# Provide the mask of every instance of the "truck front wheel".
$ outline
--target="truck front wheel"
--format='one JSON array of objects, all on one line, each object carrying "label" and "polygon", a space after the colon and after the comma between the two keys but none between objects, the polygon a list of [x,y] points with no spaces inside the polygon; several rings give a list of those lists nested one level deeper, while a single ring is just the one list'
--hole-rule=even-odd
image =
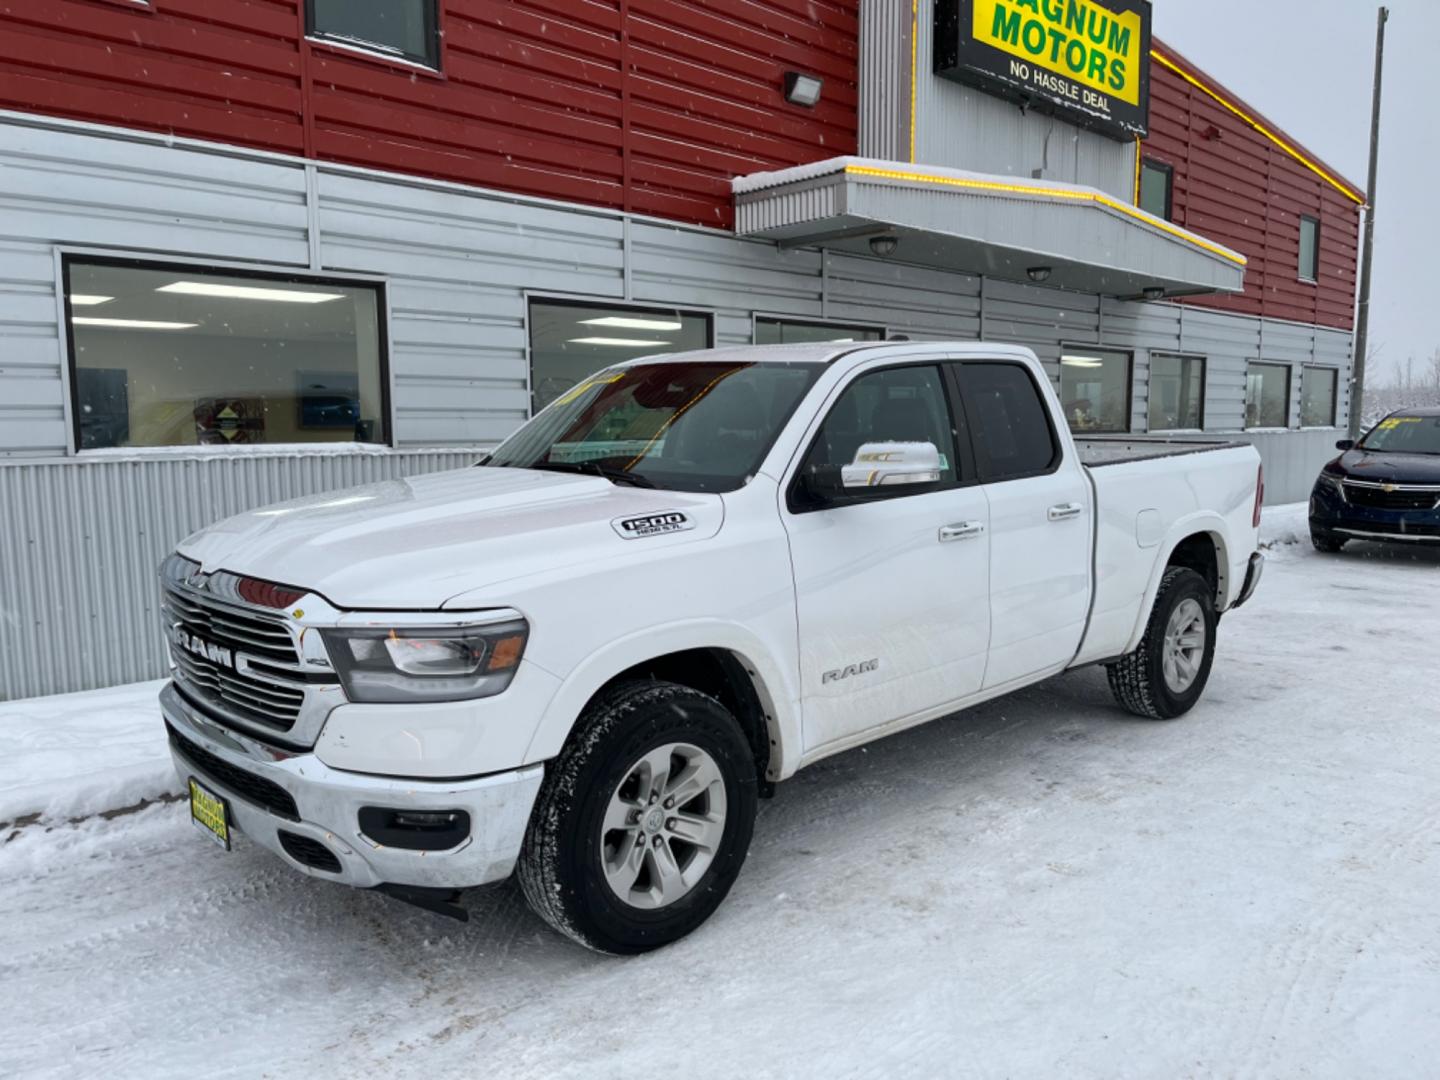
[{"label": "truck front wheel", "polygon": [[593,950],[632,955],[660,947],[689,934],[711,915],[727,895],[745,859],[754,824],[758,784],[753,754],[733,716],[714,698],[679,684],[658,681],[627,683],[603,694],[586,709],[570,742],[549,767],[532,815],[517,869],[519,883],[530,906],[554,928]]},{"label": "truck front wheel", "polygon": [[1110,685],[1117,702],[1131,713],[1150,719],[1170,719],[1187,713],[1203,693],[1212,665],[1217,624],[1213,589],[1203,576],[1188,568],[1172,567],[1165,571],[1142,642],[1135,651],[1106,666]]}]

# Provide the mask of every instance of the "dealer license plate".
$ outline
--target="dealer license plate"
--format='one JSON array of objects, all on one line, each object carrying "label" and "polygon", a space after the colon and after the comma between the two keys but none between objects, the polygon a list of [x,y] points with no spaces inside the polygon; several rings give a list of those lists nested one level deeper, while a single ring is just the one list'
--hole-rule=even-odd
[{"label": "dealer license plate", "polygon": [[192,821],[199,829],[227,851],[231,849],[229,818],[226,800],[210,791],[192,777],[189,781],[190,803]]}]

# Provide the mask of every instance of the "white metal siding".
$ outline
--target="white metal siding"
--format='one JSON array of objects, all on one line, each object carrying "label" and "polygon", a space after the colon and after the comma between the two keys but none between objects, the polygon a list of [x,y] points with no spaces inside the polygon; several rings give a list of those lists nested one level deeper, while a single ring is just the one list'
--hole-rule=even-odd
[{"label": "white metal siding", "polygon": [[0,464],[0,693],[0,700],[93,688],[160,676],[166,670],[156,580],[157,566],[182,538],[211,522],[260,505],[317,492],[472,464],[476,454],[429,451],[317,455],[312,453],[172,456],[144,459],[84,458],[61,461]]}]

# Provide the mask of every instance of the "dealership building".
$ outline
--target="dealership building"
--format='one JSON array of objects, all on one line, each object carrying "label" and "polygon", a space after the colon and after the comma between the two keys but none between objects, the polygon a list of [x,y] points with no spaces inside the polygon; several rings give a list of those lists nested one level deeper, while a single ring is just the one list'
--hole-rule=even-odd
[{"label": "dealership building", "polygon": [[646,353],[719,345],[909,336],[1022,343],[1040,355],[1077,433],[1246,439],[1264,456],[1270,501],[1299,500],[1347,421],[1361,190],[1151,32],[1145,0],[646,0],[376,0],[362,5],[331,0],[40,0],[10,7],[0,25],[0,636],[0,700],[159,677],[165,666],[154,571],[180,538],[218,517],[303,493],[464,465],[600,366]]}]

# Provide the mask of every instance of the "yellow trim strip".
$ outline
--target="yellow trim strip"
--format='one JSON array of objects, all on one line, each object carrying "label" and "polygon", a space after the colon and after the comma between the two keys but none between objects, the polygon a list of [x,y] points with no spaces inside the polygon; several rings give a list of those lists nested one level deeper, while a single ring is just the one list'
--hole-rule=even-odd
[{"label": "yellow trim strip", "polygon": [[1135,152],[1135,159],[1133,185],[1133,204],[1138,207],[1140,205],[1141,181],[1142,142],[1140,136],[1136,135],[1134,140]]},{"label": "yellow trim strip", "polygon": [[1365,205],[1365,198],[1356,195],[1352,189],[1321,168],[1276,134],[1200,80],[1191,75],[1157,50],[1152,49],[1150,54],[1152,58],[1206,94],[1278,146],[1294,159],[1325,180],[1348,198],[1360,205]]},{"label": "yellow trim strip", "polygon": [[918,69],[918,10],[919,0],[912,0],[910,87],[909,146],[909,162],[913,164],[916,160],[916,121]]},{"label": "yellow trim strip", "polygon": [[852,164],[847,164],[844,171],[847,175],[857,175],[950,187],[1095,203],[1113,209],[1146,225],[1158,229],[1243,267],[1248,264],[1245,257],[1143,212],[1135,207],[1098,191],[1074,190],[946,176]]}]

